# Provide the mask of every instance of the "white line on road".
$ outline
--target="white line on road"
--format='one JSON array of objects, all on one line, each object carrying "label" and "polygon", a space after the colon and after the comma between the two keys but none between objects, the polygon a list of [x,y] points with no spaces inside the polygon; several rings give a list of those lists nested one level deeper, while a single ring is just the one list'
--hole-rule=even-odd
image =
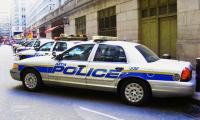
[{"label": "white line on road", "polygon": [[123,119],[115,117],[115,116],[110,115],[100,112],[87,108],[80,106],[80,109],[93,113],[100,115],[105,117],[110,118],[114,120],[123,120]]}]

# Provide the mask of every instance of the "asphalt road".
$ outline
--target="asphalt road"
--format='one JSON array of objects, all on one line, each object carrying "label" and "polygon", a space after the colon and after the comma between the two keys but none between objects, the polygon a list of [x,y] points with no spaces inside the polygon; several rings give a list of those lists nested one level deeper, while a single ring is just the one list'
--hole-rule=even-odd
[{"label": "asphalt road", "polygon": [[14,59],[11,47],[7,46],[1,46],[0,49],[0,120],[181,120],[200,119],[200,107],[191,103],[190,99],[182,98],[178,98],[162,99],[154,98],[145,106],[140,107],[130,106],[120,103],[117,96],[115,94],[95,91],[84,90],[71,88],[59,87],[55,86],[47,87],[41,92],[37,93],[25,91],[22,86],[21,82],[15,81],[10,77],[9,70],[12,66],[13,60]]}]

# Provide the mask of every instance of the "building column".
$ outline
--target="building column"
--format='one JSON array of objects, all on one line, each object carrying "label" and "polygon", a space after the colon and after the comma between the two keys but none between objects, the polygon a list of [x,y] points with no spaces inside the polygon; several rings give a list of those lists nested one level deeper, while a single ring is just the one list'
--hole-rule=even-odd
[{"label": "building column", "polygon": [[[48,32],[47,34],[46,32],[46,38],[51,39],[52,39],[52,32]],[[48,24],[47,27],[47,29],[51,28],[51,24]]]},{"label": "building column", "polygon": [[87,15],[86,18],[86,34],[89,38],[87,39],[92,39],[92,36],[94,36],[98,35],[98,17],[96,16],[98,16],[96,11],[92,13]]},{"label": "building column", "polygon": [[138,0],[125,0],[127,1],[123,2],[116,6],[117,22],[117,35],[120,40],[125,40],[134,42],[138,42],[139,36],[139,11]]},{"label": "building column", "polygon": [[76,34],[75,29],[75,19],[69,18],[69,25],[65,25],[64,28],[64,34],[69,35],[75,35]]},{"label": "building column", "polygon": [[177,53],[177,58],[181,60],[185,60],[189,61],[193,63],[194,66],[195,62],[196,57],[200,57],[200,0],[177,0],[177,6],[178,4],[177,10],[178,28]]}]

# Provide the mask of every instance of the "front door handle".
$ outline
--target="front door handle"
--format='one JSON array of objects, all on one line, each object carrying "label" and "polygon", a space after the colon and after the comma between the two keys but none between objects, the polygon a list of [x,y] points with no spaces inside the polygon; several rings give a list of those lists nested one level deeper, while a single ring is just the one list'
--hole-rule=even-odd
[{"label": "front door handle", "polygon": [[50,53],[45,53],[45,55],[48,55]]},{"label": "front door handle", "polygon": [[78,65],[78,67],[82,68],[86,67],[86,65]]},{"label": "front door handle", "polygon": [[122,67],[116,67],[115,69],[121,71],[125,69]]}]

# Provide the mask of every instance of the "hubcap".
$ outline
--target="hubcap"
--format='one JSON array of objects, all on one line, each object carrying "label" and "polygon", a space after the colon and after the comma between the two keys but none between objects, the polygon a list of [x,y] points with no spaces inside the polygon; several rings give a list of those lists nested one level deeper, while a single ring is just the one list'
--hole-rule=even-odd
[{"label": "hubcap", "polygon": [[126,87],[124,93],[125,91],[125,96],[127,99],[128,100],[133,103],[139,102],[143,97],[144,96],[144,92],[143,89],[139,84],[135,83],[130,83],[132,84],[128,84]]},{"label": "hubcap", "polygon": [[36,75],[32,73],[28,73],[25,77],[24,81],[26,86],[27,87],[31,89],[35,88],[37,85],[37,79]]}]

